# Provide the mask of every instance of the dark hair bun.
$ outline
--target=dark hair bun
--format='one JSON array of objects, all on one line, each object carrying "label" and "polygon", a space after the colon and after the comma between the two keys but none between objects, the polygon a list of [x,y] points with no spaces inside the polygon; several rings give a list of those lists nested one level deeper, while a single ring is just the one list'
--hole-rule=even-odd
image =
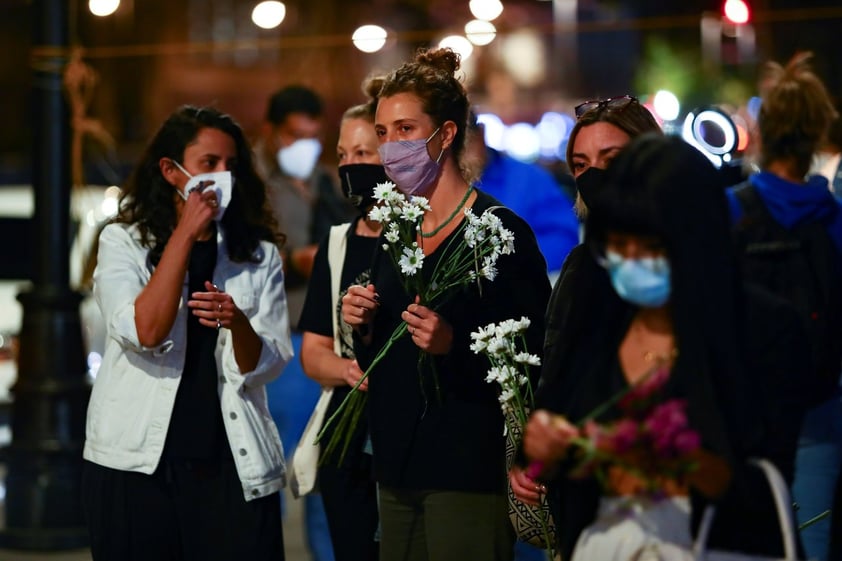
[{"label": "dark hair bun", "polygon": [[449,75],[453,75],[461,66],[461,56],[450,48],[439,48],[433,50],[421,49],[416,53],[415,61],[420,64],[430,66]]}]

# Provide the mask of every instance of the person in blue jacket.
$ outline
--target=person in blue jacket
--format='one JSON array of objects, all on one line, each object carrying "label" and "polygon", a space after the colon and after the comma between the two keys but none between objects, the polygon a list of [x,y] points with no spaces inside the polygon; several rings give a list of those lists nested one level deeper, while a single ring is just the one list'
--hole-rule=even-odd
[{"label": "person in blue jacket", "polygon": [[569,251],[579,243],[579,223],[573,209],[573,201],[568,197],[549,171],[534,163],[522,162],[486,145],[484,141],[484,126],[478,122],[475,114],[470,112],[466,148],[466,159],[481,172],[477,187],[495,198],[527,222],[535,234],[541,251],[547,262],[548,273],[552,276],[557,275]]}]

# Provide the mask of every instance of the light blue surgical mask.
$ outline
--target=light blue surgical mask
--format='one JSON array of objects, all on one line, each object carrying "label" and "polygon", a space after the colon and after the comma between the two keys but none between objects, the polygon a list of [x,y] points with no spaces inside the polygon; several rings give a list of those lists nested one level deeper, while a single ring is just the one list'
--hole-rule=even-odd
[{"label": "light blue surgical mask", "polygon": [[664,256],[633,259],[626,258],[616,252],[608,251],[601,263],[608,271],[613,288],[622,299],[630,303],[641,307],[652,308],[660,307],[668,302],[671,292],[671,270],[669,261]]}]

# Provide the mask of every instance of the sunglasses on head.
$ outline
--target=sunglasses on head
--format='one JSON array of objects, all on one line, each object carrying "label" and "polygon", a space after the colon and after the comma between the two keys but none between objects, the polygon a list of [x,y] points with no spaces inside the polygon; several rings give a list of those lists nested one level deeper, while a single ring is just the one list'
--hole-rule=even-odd
[{"label": "sunglasses on head", "polygon": [[637,98],[629,95],[614,97],[601,100],[591,100],[583,102],[575,107],[574,112],[577,119],[586,113],[593,110],[599,111],[610,110],[622,110],[634,103],[638,103]]}]

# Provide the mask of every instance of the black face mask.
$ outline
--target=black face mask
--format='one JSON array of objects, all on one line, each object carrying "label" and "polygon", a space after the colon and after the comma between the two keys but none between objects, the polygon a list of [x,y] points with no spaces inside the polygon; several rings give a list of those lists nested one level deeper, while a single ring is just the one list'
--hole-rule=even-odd
[{"label": "black face mask", "polygon": [[338,167],[343,195],[363,214],[374,204],[373,192],[376,185],[391,181],[386,174],[383,166],[379,164],[349,164]]},{"label": "black face mask", "polygon": [[575,181],[577,189],[584,203],[590,208],[596,203],[605,182],[605,170],[591,166],[587,170],[577,177]]}]

